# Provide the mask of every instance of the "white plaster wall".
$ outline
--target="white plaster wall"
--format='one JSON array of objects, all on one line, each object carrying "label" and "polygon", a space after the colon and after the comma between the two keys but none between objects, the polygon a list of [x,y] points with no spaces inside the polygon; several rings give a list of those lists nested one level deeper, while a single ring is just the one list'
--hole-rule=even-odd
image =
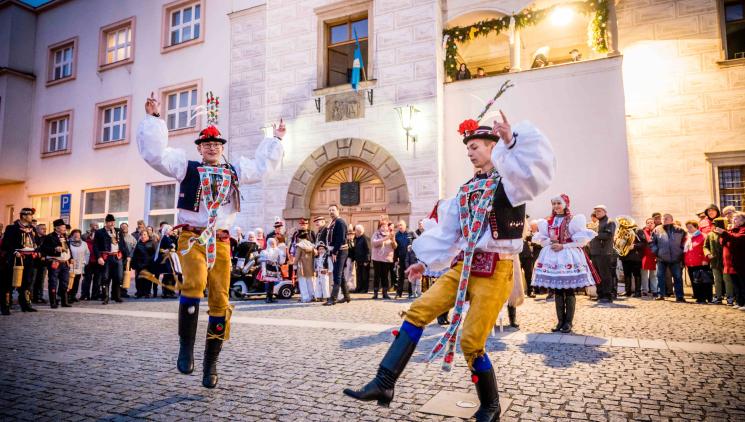
[{"label": "white plaster wall", "polygon": [[[160,53],[162,6],[168,1],[136,0],[123,1],[102,0],[68,2],[39,14],[37,27],[34,71],[38,76],[33,99],[33,126],[28,138],[28,178],[20,200],[12,187],[0,186],[0,212],[5,213],[5,204],[12,203],[18,208],[31,205],[27,196],[55,192],[68,192],[72,194],[72,221],[74,226],[80,223],[82,190],[118,186],[130,186],[129,217],[133,221],[144,217],[146,184],[169,179],[151,169],[139,156],[134,138],[137,126],[144,117],[144,101],[151,91],[190,80],[201,79],[203,91],[211,90],[220,96],[223,104],[229,104],[229,27],[227,14],[232,6],[229,1],[209,1],[205,8],[205,42],[165,54]],[[93,150],[95,103],[130,95],[134,98],[130,108],[132,126],[129,145]],[[133,64],[97,73],[99,27],[130,17],[136,15],[135,46],[135,60]],[[74,109],[72,154],[41,159],[42,116],[69,109]],[[46,88],[47,46],[74,36],[79,36],[77,80]],[[197,157],[192,134],[172,139],[169,145],[185,149],[190,157]],[[229,127],[228,114],[223,112],[219,126],[227,133]]]},{"label": "white plaster wall", "polygon": [[445,195],[449,197],[455,194],[459,186],[470,178],[473,172],[457,129],[460,122],[467,118],[475,118],[484,107],[474,96],[486,101],[492,97],[507,78],[516,85],[493,106],[488,115],[502,108],[512,125],[524,120],[532,121],[550,140],[557,156],[558,170],[553,182],[547,191],[528,204],[527,211],[532,217],[542,217],[550,213],[550,198],[560,193],[567,193],[572,200],[573,212],[588,215],[595,204],[606,204],[611,215],[625,214],[631,212],[629,176],[624,115],[624,95],[621,70],[621,57],[584,62],[449,84],[445,88]]}]

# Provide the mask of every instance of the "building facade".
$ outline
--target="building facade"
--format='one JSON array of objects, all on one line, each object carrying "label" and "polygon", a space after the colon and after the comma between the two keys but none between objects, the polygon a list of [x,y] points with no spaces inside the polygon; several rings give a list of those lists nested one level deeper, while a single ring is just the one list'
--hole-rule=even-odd
[{"label": "building facade", "polygon": [[[512,123],[530,119],[553,141],[559,170],[550,190],[528,205],[528,212],[537,217],[549,213],[549,198],[563,191],[572,197],[574,211],[588,213],[593,205],[604,202],[612,215],[630,214],[640,219],[660,210],[685,220],[711,203],[742,205],[745,175],[745,76],[743,3],[738,0],[622,0],[608,4],[605,27],[607,52],[588,47],[588,26],[597,15],[564,10],[565,1],[481,0],[307,0],[160,1],[69,1],[53,1],[35,9],[12,0],[0,3],[0,19],[7,24],[0,40],[7,54],[0,54],[0,221],[11,222],[22,206],[36,206],[42,221],[57,218],[61,194],[71,194],[71,225],[85,227],[111,211],[120,221],[173,221],[175,214],[176,185],[148,167],[138,156],[133,133],[144,114],[143,101],[153,91],[162,102],[162,114],[171,129],[171,144],[197,157],[192,142],[204,121],[191,117],[208,90],[220,96],[223,110],[219,126],[229,138],[228,159],[251,156],[271,123],[283,117],[288,127],[281,170],[268,176],[264,184],[242,187],[243,206],[237,224],[247,230],[284,217],[292,227],[299,218],[325,213],[329,204],[339,203],[347,220],[373,229],[381,215],[414,222],[426,215],[439,198],[450,196],[473,172],[456,129],[461,120],[475,117],[506,80],[514,84],[485,117],[490,123],[502,108]],[[456,42],[455,63],[468,66],[473,77],[481,67],[486,77],[463,79],[446,70],[450,50],[442,31],[469,28]],[[546,18],[479,36],[477,26],[520,13],[540,15],[547,9]],[[350,82],[356,49],[362,58],[361,81],[355,91]]]}]

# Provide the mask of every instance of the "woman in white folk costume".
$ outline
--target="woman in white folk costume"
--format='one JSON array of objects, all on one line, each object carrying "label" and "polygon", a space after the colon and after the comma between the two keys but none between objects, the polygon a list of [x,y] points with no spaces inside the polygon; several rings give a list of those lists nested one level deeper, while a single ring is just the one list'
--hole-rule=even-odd
[{"label": "woman in white folk costume", "polygon": [[573,215],[570,210],[570,200],[567,195],[563,194],[551,199],[552,209],[552,215],[547,219],[538,220],[538,233],[533,235],[532,241],[542,246],[541,251],[536,261],[534,272],[533,286],[555,289],[555,303],[557,318],[557,324],[551,331],[567,333],[571,331],[575,310],[576,297],[574,291],[578,288],[583,288],[596,285],[590,264],[583,247],[598,234],[588,228],[585,216],[581,214]]},{"label": "woman in white folk costume", "polygon": [[272,237],[267,240],[267,248],[260,253],[259,260],[261,267],[262,280],[265,284],[266,298],[266,303],[273,303],[277,301],[273,297],[274,288],[277,282],[283,281],[281,266],[286,257],[284,249],[278,243],[277,238]]},{"label": "woman in white folk costume", "polygon": [[[456,197],[442,201],[438,208],[438,224],[413,241],[413,249],[419,261],[406,270],[410,280],[417,278],[426,270],[435,271],[451,267],[404,313],[405,319],[399,331],[394,331],[395,339],[379,366],[376,377],[359,390],[345,389],[345,394],[362,401],[375,401],[386,407],[393,398],[395,384],[412,355],[426,325],[455,304],[451,325],[429,354],[430,361],[444,353],[443,368],[447,371],[451,368],[459,326],[463,328],[460,345],[476,386],[480,406],[475,415],[477,421],[499,421],[500,409],[495,372],[485,351],[485,344],[503,305],[511,294],[522,295],[521,287],[514,288],[513,258],[522,248],[522,234],[525,221],[525,203],[546,189],[553,178],[555,167],[553,151],[547,139],[529,122],[521,122],[512,128],[502,113],[502,123],[494,122],[494,127],[480,126],[478,122],[485,114],[486,110],[476,119],[465,120],[459,127],[470,161],[482,172],[461,186]],[[470,303],[467,319],[461,320],[467,293]],[[494,100],[507,88],[505,84]]]},{"label": "woman in white folk costume", "polygon": [[217,361],[223,342],[229,338],[229,322],[232,309],[229,305],[228,294],[230,279],[230,248],[228,231],[233,224],[240,207],[239,183],[258,184],[267,172],[278,168],[283,152],[280,142],[286,131],[282,120],[274,129],[274,137],[265,139],[260,143],[254,158],[240,157],[234,164],[222,162],[225,140],[216,126],[219,102],[210,91],[206,108],[208,127],[201,131],[195,142],[202,161],[188,160],[185,151],[168,146],[168,130],[165,122],[159,118],[159,104],[152,94],[145,104],[146,118],[140,123],[137,133],[138,148],[143,159],[153,168],[168,177],[172,177],[179,181],[178,224],[182,229],[178,244],[183,275],[179,312],[179,327],[180,347],[177,365],[180,372],[188,374],[194,371],[193,350],[197,326],[199,303],[205,288],[209,288],[208,308],[209,319],[203,365],[203,387],[214,388],[218,382]]}]

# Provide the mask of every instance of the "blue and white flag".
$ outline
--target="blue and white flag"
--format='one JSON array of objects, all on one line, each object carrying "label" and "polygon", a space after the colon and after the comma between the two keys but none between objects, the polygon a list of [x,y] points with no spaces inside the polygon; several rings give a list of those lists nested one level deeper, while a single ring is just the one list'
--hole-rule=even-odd
[{"label": "blue and white flag", "polygon": [[361,49],[357,35],[356,30],[354,30],[354,34],[356,45],[354,53],[354,57],[352,71],[351,80],[351,84],[355,91],[355,93],[358,89],[361,77],[361,70],[364,65],[361,52]]}]

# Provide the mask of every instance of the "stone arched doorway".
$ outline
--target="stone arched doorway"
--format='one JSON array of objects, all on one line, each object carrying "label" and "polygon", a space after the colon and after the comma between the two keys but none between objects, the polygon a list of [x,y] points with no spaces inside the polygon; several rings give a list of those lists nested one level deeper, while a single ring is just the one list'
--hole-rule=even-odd
[{"label": "stone arched doorway", "polygon": [[391,220],[400,219],[408,220],[411,208],[408,189],[403,171],[397,161],[382,147],[374,142],[355,138],[346,138],[329,142],[312,152],[298,168],[289,186],[283,215],[289,228],[295,228],[300,217],[307,218],[320,213],[338,198],[339,185],[344,182],[358,182],[360,186],[360,200],[358,205],[341,205],[341,213],[349,223],[363,223],[369,232],[381,215],[387,215]]}]

